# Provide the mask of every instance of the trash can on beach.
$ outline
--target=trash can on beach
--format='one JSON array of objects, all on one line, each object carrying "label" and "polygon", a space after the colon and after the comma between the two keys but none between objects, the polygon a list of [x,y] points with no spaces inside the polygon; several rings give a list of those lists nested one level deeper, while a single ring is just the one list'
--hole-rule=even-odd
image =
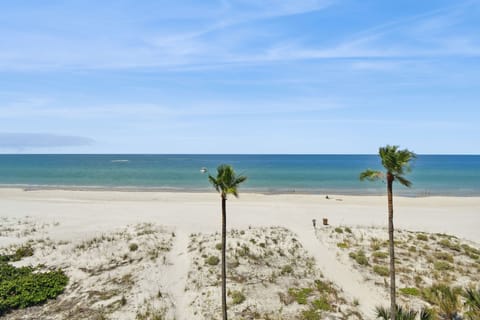
[{"label": "trash can on beach", "polygon": [[323,225],[328,225],[328,218],[323,218]]}]

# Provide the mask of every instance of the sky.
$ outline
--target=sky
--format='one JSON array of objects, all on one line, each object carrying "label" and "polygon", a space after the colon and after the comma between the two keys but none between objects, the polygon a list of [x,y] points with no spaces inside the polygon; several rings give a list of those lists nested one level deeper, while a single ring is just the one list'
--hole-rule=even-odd
[{"label": "sky", "polygon": [[395,144],[422,154],[480,154],[480,1],[405,0],[401,1],[379,0],[221,0],[217,1],[103,0],[21,0],[0,2],[0,153],[141,153],[326,154],[374,154],[382,145]]}]

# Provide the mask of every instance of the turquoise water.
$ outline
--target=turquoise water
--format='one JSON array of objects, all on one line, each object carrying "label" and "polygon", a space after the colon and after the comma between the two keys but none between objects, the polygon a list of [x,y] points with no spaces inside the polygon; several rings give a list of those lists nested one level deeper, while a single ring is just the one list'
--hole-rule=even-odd
[{"label": "turquoise water", "polygon": [[[382,169],[377,155],[0,155],[0,185],[7,186],[38,187],[61,187],[65,188],[90,187],[194,191],[211,190],[206,173],[201,173],[200,169],[204,167],[213,173],[218,164],[225,163],[233,165],[237,172],[249,176],[247,181],[240,190],[270,193],[289,193],[293,192],[331,194],[385,194],[385,183],[360,182],[358,178],[360,172],[367,168]],[[414,163],[412,172],[407,177],[415,183],[411,189],[398,185],[394,186],[396,194],[411,196],[441,195],[464,196],[480,196],[480,156],[446,155],[420,155]]]}]

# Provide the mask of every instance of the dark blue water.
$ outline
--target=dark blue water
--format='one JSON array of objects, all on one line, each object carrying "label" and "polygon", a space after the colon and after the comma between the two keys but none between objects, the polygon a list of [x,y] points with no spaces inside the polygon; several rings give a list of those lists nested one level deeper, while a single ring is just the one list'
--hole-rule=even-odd
[{"label": "dark blue water", "polygon": [[[211,188],[207,179],[208,173],[201,173],[200,169],[204,167],[213,173],[218,165],[222,163],[231,164],[237,172],[248,176],[248,180],[240,190],[271,193],[294,192],[332,194],[385,194],[385,184],[381,182],[360,182],[358,178],[360,172],[368,168],[382,169],[379,157],[375,155],[0,155],[0,185],[6,186],[39,187],[60,187],[67,188],[90,187],[142,189],[157,189],[191,191],[202,191]],[[413,171],[406,177],[413,182],[413,187],[409,189],[398,184],[393,187],[396,194],[411,196],[446,195],[459,196],[480,196],[480,156],[448,155],[419,155],[413,164]]]}]

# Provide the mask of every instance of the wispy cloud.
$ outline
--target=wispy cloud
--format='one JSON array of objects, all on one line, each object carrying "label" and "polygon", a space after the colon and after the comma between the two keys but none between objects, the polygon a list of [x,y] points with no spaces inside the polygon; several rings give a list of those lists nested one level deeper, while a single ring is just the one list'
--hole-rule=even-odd
[{"label": "wispy cloud", "polygon": [[[228,43],[227,39],[235,38],[236,29],[257,23],[262,20],[301,14],[320,10],[330,6],[332,0],[310,0],[288,1],[273,0],[263,1],[239,0],[225,0],[217,7],[205,5],[197,16],[190,15],[186,21],[174,15],[170,17],[159,15],[160,21],[165,20],[165,24],[159,23],[147,27],[155,18],[150,15],[140,20],[131,19],[126,13],[120,14],[114,10],[115,17],[101,17],[110,22],[112,18],[126,24],[114,22],[112,26],[99,23],[104,21],[96,16],[89,16],[93,25],[75,22],[86,12],[78,12],[78,17],[72,17],[72,21],[65,21],[60,13],[56,16],[49,16],[46,10],[38,10],[42,14],[9,15],[16,20],[0,28],[0,35],[4,40],[0,47],[0,69],[9,70],[27,70],[32,69],[45,70],[114,68],[144,68],[153,67],[162,68],[198,65],[211,65],[236,62],[230,58],[238,46],[231,46],[235,41]],[[15,28],[8,25],[20,23],[22,18],[37,18],[37,23],[28,30],[23,26]],[[65,30],[48,27],[52,22],[48,21],[41,22],[41,18],[57,20],[66,25]],[[182,27],[177,29],[169,26],[173,22]],[[102,14],[109,15],[105,10],[99,10]],[[262,28],[254,28],[258,34]],[[171,9],[167,5],[163,11]],[[118,31],[112,27],[117,25]],[[252,32],[249,37],[255,36]]]},{"label": "wispy cloud", "polygon": [[163,104],[145,103],[81,105],[62,106],[45,103],[40,99],[30,99],[9,105],[0,109],[0,119],[23,119],[28,118],[47,119],[68,119],[75,120],[102,119],[109,120],[120,119],[130,121],[134,119],[154,119],[158,121],[175,117],[226,116],[230,117],[254,115],[283,115],[291,113],[300,114],[343,108],[342,103],[334,99],[318,97],[307,97],[303,98],[265,99],[238,99],[237,101],[213,99],[194,102],[190,101]]},{"label": "wispy cloud", "polygon": [[[467,2],[411,16],[405,17],[356,32],[345,39],[340,39],[327,46],[319,46],[304,43],[301,38],[281,38],[249,51],[235,50],[227,45],[216,51],[215,62],[211,61],[200,53],[211,52],[211,43],[203,37],[201,33],[192,37],[192,41],[202,44],[202,50],[198,50],[199,56],[187,67],[203,67],[233,64],[250,64],[329,59],[408,59],[420,59],[446,57],[452,56],[475,57],[480,56],[480,38],[478,32],[470,28],[464,29],[462,25],[465,19],[471,20],[476,18],[469,16],[469,10],[477,3]],[[388,65],[384,62],[375,63],[367,60],[365,65],[358,64],[353,67],[366,67],[368,63],[371,69],[384,68]],[[182,42],[178,42],[171,48],[173,52],[176,45],[180,44],[178,52],[182,52]],[[391,61],[388,67],[393,67],[396,63]],[[177,65],[181,68],[186,65]]]},{"label": "wispy cloud", "polygon": [[94,143],[93,139],[86,137],[78,136],[62,135],[47,133],[0,133],[0,148],[6,149],[21,150],[28,148],[39,148],[72,147],[86,146]]},{"label": "wispy cloud", "polygon": [[[476,3],[467,2],[406,17],[368,27],[363,30],[339,37],[332,35],[328,45],[315,45],[315,41],[306,42],[300,37],[276,30],[262,21],[320,11],[335,5],[334,1],[318,0],[283,1],[222,0],[220,6],[204,6],[197,16],[190,14],[186,20],[176,21],[175,15],[169,20],[164,17],[159,18],[159,22],[147,28],[156,19],[150,15],[138,21],[118,12],[114,19],[127,22],[125,26],[115,22],[107,28],[99,24],[100,17],[95,17],[92,25],[71,23],[65,30],[46,28],[24,30],[20,28],[0,28],[0,35],[4,40],[0,47],[0,69],[7,70],[29,69],[52,70],[75,69],[123,69],[140,68],[183,69],[188,70],[225,67],[232,65],[252,64],[325,59],[391,59],[436,57],[457,55],[464,56],[480,56],[480,41],[477,30],[462,29],[462,22],[476,18],[468,15],[470,10]],[[305,30],[310,38],[316,38],[315,30]],[[181,26],[177,31],[174,25]]]}]

